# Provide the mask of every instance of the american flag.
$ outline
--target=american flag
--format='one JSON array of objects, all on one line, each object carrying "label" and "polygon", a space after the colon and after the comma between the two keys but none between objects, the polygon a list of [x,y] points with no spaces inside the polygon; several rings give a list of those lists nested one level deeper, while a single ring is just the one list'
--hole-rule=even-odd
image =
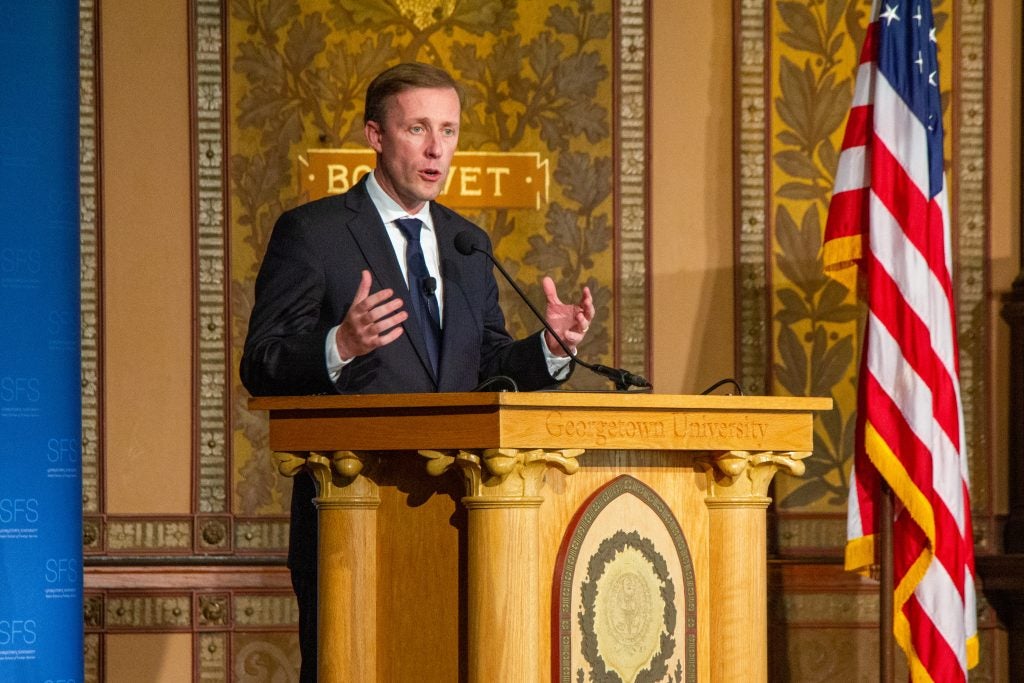
[{"label": "american flag", "polygon": [[874,541],[878,530],[878,498],[883,480],[891,488],[894,499],[893,545],[895,639],[906,655],[913,681],[963,681],[978,659],[973,546],[953,294],[950,229],[943,164],[943,132],[935,32],[930,0],[875,0],[856,78],[855,93],[845,132],[825,233],[824,261],[830,271],[856,264],[868,305],[859,381],[857,438],[848,508],[847,570],[865,571],[876,561]]}]

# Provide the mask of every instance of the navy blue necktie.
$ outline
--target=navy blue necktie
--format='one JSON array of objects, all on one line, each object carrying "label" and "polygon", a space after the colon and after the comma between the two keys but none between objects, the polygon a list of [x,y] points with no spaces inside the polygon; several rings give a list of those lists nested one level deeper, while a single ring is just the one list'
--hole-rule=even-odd
[{"label": "navy blue necktie", "polygon": [[418,218],[396,219],[395,223],[407,238],[406,258],[407,272],[410,294],[411,313],[422,330],[431,364],[436,375],[438,369],[441,337],[439,305],[434,293],[436,285],[427,268],[420,240],[420,234],[422,223]]}]

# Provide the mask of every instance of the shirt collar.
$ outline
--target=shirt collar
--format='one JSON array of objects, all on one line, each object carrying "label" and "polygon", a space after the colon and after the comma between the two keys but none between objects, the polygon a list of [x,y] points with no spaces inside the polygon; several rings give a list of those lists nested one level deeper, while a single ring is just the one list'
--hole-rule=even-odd
[{"label": "shirt collar", "polygon": [[378,211],[385,225],[391,224],[397,219],[409,217],[417,218],[423,223],[424,227],[432,231],[433,227],[430,209],[430,202],[425,202],[418,213],[412,216],[384,191],[376,179],[375,174],[371,172],[368,176],[366,184],[367,193]]}]

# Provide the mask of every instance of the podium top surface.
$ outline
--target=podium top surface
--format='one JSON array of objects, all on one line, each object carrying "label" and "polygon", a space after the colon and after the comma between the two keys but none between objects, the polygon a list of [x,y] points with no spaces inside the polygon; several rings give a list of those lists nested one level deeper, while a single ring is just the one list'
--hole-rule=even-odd
[{"label": "podium top surface", "polygon": [[487,392],[286,396],[250,398],[248,406],[253,411],[366,409],[519,407],[532,408],[606,408],[726,410],[813,411],[832,409],[832,399],[827,397],[804,397],[662,394],[641,392],[540,391],[536,392]]},{"label": "podium top surface", "polygon": [[279,451],[380,450],[523,448],[581,448],[585,449],[811,451],[813,446],[813,412],[832,408],[832,398],[710,395],[681,395],[621,392],[553,392],[496,392],[265,397],[249,399],[250,410],[270,412],[270,448]]}]

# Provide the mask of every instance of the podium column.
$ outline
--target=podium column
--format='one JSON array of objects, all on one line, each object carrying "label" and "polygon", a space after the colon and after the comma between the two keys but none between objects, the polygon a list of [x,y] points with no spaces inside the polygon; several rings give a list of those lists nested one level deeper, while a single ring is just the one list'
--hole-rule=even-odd
[{"label": "podium column", "polygon": [[805,470],[802,460],[812,453],[756,453],[733,451],[698,458],[696,463],[707,475],[708,492],[705,502],[709,511],[710,577],[710,635],[713,651],[718,653],[711,661],[711,680],[718,682],[744,681],[767,682],[767,597],[766,510],[771,501],[767,494],[770,481],[780,468],[797,476]]},{"label": "podium column", "polygon": [[338,451],[324,454],[312,453],[303,458],[296,454],[277,454],[281,474],[292,476],[305,467],[316,481],[319,533],[318,552],[318,682],[327,683],[342,681],[377,681],[377,516],[380,500],[377,484],[362,475],[364,461],[361,455],[348,451]]},{"label": "podium column", "polygon": [[535,626],[540,623],[539,584],[539,509],[544,499],[540,494],[548,466],[557,467],[567,474],[574,474],[579,468],[576,458],[584,452],[579,449],[554,451],[506,449],[487,449],[478,452],[460,451],[454,454],[422,450],[421,454],[430,459],[427,471],[437,476],[453,467],[461,468],[466,481],[467,495],[461,500],[468,510],[468,679],[470,683],[490,683],[494,681],[540,682],[539,636]]}]

